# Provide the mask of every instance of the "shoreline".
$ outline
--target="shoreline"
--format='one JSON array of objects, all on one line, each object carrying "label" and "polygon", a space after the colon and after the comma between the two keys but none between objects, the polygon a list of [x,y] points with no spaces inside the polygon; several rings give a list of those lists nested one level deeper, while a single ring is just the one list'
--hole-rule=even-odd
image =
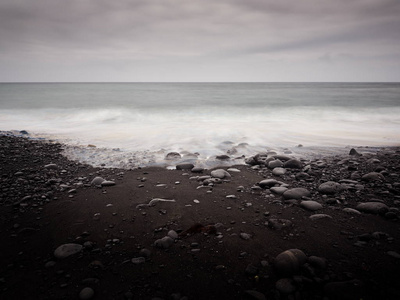
[{"label": "shoreline", "polygon": [[[6,246],[1,252],[0,296],[6,298],[61,299],[79,299],[80,292],[94,290],[93,299],[227,299],[290,299],[297,296],[303,299],[360,299],[396,299],[400,294],[400,225],[400,148],[396,147],[362,155],[346,155],[323,157],[312,160],[291,160],[283,155],[274,157],[259,155],[248,160],[248,165],[221,167],[230,175],[212,173],[213,169],[197,172],[151,167],[129,170],[93,167],[69,160],[61,155],[62,145],[1,135],[1,239]],[[306,257],[290,262],[298,267],[289,270],[279,265],[279,254],[290,249],[300,249]],[[55,257],[54,252],[59,246],[72,243],[81,246],[77,252],[65,258]],[[98,187],[90,184],[96,176],[115,183]],[[147,206],[154,199],[176,200],[172,202],[159,201],[153,206]],[[323,182],[333,182],[322,189]]]}]

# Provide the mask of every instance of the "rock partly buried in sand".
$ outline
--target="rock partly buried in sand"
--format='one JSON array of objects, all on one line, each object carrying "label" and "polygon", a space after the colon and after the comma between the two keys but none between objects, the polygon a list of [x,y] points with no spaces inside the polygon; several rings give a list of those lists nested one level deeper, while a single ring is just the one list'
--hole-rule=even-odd
[{"label": "rock partly buried in sand", "polygon": [[231,177],[230,173],[223,169],[219,169],[211,171],[211,176],[215,178],[224,179],[230,179]]},{"label": "rock partly buried in sand", "polygon": [[310,200],[308,201],[302,201],[300,204],[301,207],[308,210],[313,211],[319,210],[323,208],[323,206],[319,203],[315,201]]},{"label": "rock partly buried in sand", "polygon": [[379,202],[367,202],[365,203],[360,203],[356,208],[357,210],[365,213],[378,214],[384,214],[389,211],[389,207],[383,203]]},{"label": "rock partly buried in sand", "polygon": [[190,163],[180,163],[182,164],[177,164],[176,167],[177,170],[192,170],[194,167],[194,165]]},{"label": "rock partly buried in sand", "polygon": [[308,218],[312,220],[328,219],[332,219],[332,216],[325,214],[315,214],[313,215],[312,215]]},{"label": "rock partly buried in sand", "polygon": [[347,213],[354,214],[361,214],[361,212],[355,209],[351,208],[344,208],[343,211]]},{"label": "rock partly buried in sand", "polygon": [[304,264],[306,262],[307,258],[303,251],[296,249],[290,249],[281,253],[275,258],[274,262],[274,266],[278,274],[285,276],[291,276],[298,273],[300,269]]},{"label": "rock partly buried in sand", "polygon": [[70,243],[68,244],[64,244],[58,247],[54,252],[54,256],[57,258],[62,259],[80,252],[82,250],[83,246],[79,244]]},{"label": "rock partly buried in sand", "polygon": [[114,186],[115,184],[115,182],[113,181],[108,181],[106,180],[102,182],[101,185],[102,186]]},{"label": "rock partly buried in sand", "polygon": [[367,181],[384,181],[385,179],[385,177],[380,173],[375,172],[371,172],[362,176],[362,180]]},{"label": "rock partly buried in sand", "polygon": [[333,181],[328,181],[324,183],[323,183],[318,187],[318,191],[323,194],[335,194],[343,191],[344,189],[345,191],[345,187],[338,183]]},{"label": "rock partly buried in sand", "polygon": [[175,152],[171,152],[167,154],[165,158],[167,160],[171,160],[180,159],[181,157],[181,155],[179,153]]},{"label": "rock partly buried in sand", "polygon": [[166,249],[170,247],[171,247],[174,242],[174,241],[171,237],[167,236],[164,237],[155,241],[154,245],[159,248]]},{"label": "rock partly buried in sand", "polygon": [[287,161],[284,164],[284,166],[285,168],[300,169],[302,168],[302,164],[299,160],[295,159],[291,159]]},{"label": "rock partly buried in sand", "polygon": [[46,169],[56,169],[59,167],[55,164],[48,164],[44,166]]},{"label": "rock partly buried in sand", "polygon": [[277,180],[273,179],[266,179],[264,180],[263,180],[258,184],[260,187],[265,189],[273,187],[278,184],[280,183]]},{"label": "rock partly buried in sand", "polygon": [[204,168],[200,167],[195,167],[191,169],[191,172],[196,173],[202,173],[204,170]]},{"label": "rock partly buried in sand", "polygon": [[284,187],[272,187],[271,186],[270,191],[278,195],[282,195],[284,192],[288,190],[288,188]]},{"label": "rock partly buried in sand", "polygon": [[105,180],[104,178],[100,177],[96,177],[92,180],[91,185],[98,186],[102,184]]},{"label": "rock partly buried in sand", "polygon": [[304,188],[291,188],[293,189],[289,189],[283,193],[283,197],[286,199],[301,199],[302,197],[306,197],[310,196],[311,192]]}]

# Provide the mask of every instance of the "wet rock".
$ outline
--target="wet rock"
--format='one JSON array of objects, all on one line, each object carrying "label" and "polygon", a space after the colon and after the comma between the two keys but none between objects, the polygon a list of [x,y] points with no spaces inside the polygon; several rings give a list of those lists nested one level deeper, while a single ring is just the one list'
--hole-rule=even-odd
[{"label": "wet rock", "polygon": [[372,181],[385,181],[385,177],[380,173],[375,172],[371,172],[362,176],[362,180],[371,182]]},{"label": "wet rock", "polygon": [[291,276],[299,272],[302,265],[306,262],[307,258],[303,251],[296,249],[290,249],[281,253],[275,258],[274,262],[274,266],[278,274],[285,276]]},{"label": "wet rock", "polygon": [[173,230],[170,230],[167,235],[168,236],[173,239],[177,239],[178,238],[178,234]]},{"label": "wet rock", "polygon": [[226,170],[229,172],[238,173],[242,172],[238,169],[236,168],[230,168]]},{"label": "wet rock", "polygon": [[223,179],[230,179],[231,177],[230,172],[229,174],[226,170],[222,169],[219,169],[211,171],[211,176],[216,178]]},{"label": "wet rock", "polygon": [[192,170],[194,167],[194,165],[190,163],[180,163],[182,164],[177,164],[176,167],[177,170]]},{"label": "wet rock", "polygon": [[204,170],[204,168],[200,167],[195,167],[191,169],[191,172],[196,173],[202,173]]},{"label": "wet rock", "polygon": [[306,180],[310,178],[310,175],[304,172],[300,172],[295,175],[296,180]]},{"label": "wet rock", "polygon": [[57,258],[62,259],[80,252],[82,250],[83,246],[79,244],[70,243],[68,244],[64,244],[58,247],[54,252],[54,256]]},{"label": "wet rock", "polygon": [[283,167],[283,165],[284,165],[282,161],[278,159],[268,162],[268,168],[273,169],[277,167]]},{"label": "wet rock", "polygon": [[218,155],[217,154],[216,159],[221,160],[229,160],[230,158],[230,156],[226,155]]},{"label": "wet rock", "polygon": [[302,201],[300,204],[301,207],[311,211],[314,211],[322,209],[324,207],[319,203],[315,201],[309,200],[307,201]]},{"label": "wet rock", "polygon": [[300,169],[302,168],[302,164],[299,160],[295,159],[291,159],[287,161],[284,164],[284,166],[285,168]]},{"label": "wet rock", "polygon": [[288,188],[284,187],[272,187],[271,186],[270,191],[278,195],[282,195],[284,192],[288,190]]},{"label": "wet rock", "polygon": [[361,156],[361,154],[357,152],[353,147],[349,152],[349,155],[354,156]]},{"label": "wet rock", "polygon": [[325,258],[323,258],[315,256],[310,256],[308,259],[308,263],[315,268],[322,271],[323,269],[324,271],[327,267],[327,263]]},{"label": "wet rock", "polygon": [[332,219],[332,216],[325,214],[313,214],[315,215],[311,215],[309,218],[312,220],[327,219]]},{"label": "wet rock", "polygon": [[246,267],[245,271],[246,275],[250,276],[254,276],[258,274],[259,271],[257,267],[252,264],[250,264]]},{"label": "wet rock", "polygon": [[293,189],[289,189],[283,193],[283,197],[286,199],[301,199],[302,197],[306,197],[310,196],[311,192],[304,188],[291,188]]},{"label": "wet rock", "polygon": [[357,205],[356,209],[361,212],[375,214],[384,214],[389,211],[389,207],[383,203],[379,202],[367,202],[365,203],[361,203]]},{"label": "wet rock", "polygon": [[344,189],[345,191],[345,187],[340,184],[336,182],[330,181],[323,183],[318,187],[318,191],[323,194],[335,194],[343,191]]},{"label": "wet rock", "polygon": [[171,152],[167,154],[165,158],[167,160],[173,160],[180,159],[181,157],[181,155],[177,152]]}]

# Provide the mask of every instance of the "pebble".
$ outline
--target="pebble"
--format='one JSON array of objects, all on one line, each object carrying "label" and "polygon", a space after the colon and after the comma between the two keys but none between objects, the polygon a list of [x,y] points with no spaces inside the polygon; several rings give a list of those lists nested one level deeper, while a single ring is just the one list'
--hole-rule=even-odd
[{"label": "pebble", "polygon": [[265,188],[270,188],[280,183],[277,180],[273,179],[265,179],[265,180],[260,181],[258,185],[262,188],[267,189]]},{"label": "pebble", "polygon": [[251,237],[251,235],[246,233],[240,233],[240,238],[242,238],[244,240],[249,240]]},{"label": "pebble", "polygon": [[291,188],[293,189],[289,189],[283,193],[283,197],[286,199],[301,199],[302,197],[306,197],[310,196],[311,192],[304,188]]},{"label": "pebble", "polygon": [[137,258],[132,258],[131,262],[134,264],[136,264],[136,265],[145,263],[146,259],[143,257],[135,257]]},{"label": "pebble", "polygon": [[219,169],[211,171],[211,176],[216,178],[223,179],[230,179],[231,177],[230,173],[223,169]]},{"label": "pebble", "polygon": [[273,169],[272,174],[276,176],[280,176],[284,175],[287,171],[285,168],[277,167]]},{"label": "pebble", "polygon": [[275,286],[278,291],[286,295],[288,295],[294,293],[296,290],[296,288],[292,279],[288,278],[281,278],[283,279],[279,279],[276,283]]},{"label": "pebble", "polygon": [[55,164],[48,164],[44,166],[46,169],[56,169],[59,167]]},{"label": "pebble", "polygon": [[194,200],[193,201],[193,202],[199,204],[200,202],[200,201],[196,199]]},{"label": "pebble", "polygon": [[113,181],[108,181],[106,180],[102,182],[101,185],[102,186],[114,186],[115,184],[115,182]]},{"label": "pebble", "polygon": [[180,163],[182,164],[177,164],[176,167],[177,170],[192,170],[194,167],[194,165],[190,163]]},{"label": "pebble", "polygon": [[191,169],[191,172],[196,173],[202,173],[204,170],[204,168],[200,167],[195,167]]},{"label": "pebble", "polygon": [[235,168],[230,168],[226,170],[229,172],[237,173],[241,172],[239,169]]},{"label": "pebble", "polygon": [[312,215],[309,217],[311,220],[326,219],[332,219],[332,216],[325,214],[316,214]]},{"label": "pebble", "polygon": [[275,258],[274,262],[274,266],[278,274],[285,276],[291,276],[299,272],[300,268],[303,266],[307,259],[307,258],[303,251],[296,249],[290,249],[281,253]]},{"label": "pebble", "polygon": [[105,181],[106,180],[101,177],[96,177],[91,181],[91,185],[97,186],[102,184],[101,183]]},{"label": "pebble", "polygon": [[363,175],[361,179],[365,181],[385,181],[385,177],[380,173],[375,172],[371,172],[364,175]]},{"label": "pebble", "polygon": [[62,259],[80,252],[82,249],[83,248],[82,245],[71,243],[67,244],[64,244],[58,247],[54,252],[54,256],[57,258]]},{"label": "pebble", "polygon": [[355,209],[351,208],[344,208],[343,211],[347,213],[354,214],[361,214],[361,212]]},{"label": "pebble", "polygon": [[237,197],[236,196],[232,194],[233,195],[227,195],[226,198],[231,199],[236,199]]},{"label": "pebble", "polygon": [[295,159],[291,159],[287,161],[284,164],[284,166],[285,168],[300,169],[302,168],[302,164],[299,160]]},{"label": "pebble", "polygon": [[271,186],[270,191],[278,195],[282,195],[284,192],[288,190],[288,188],[284,187],[272,187]]},{"label": "pebble", "polygon": [[329,181],[324,183],[323,183],[318,187],[318,191],[323,194],[335,194],[344,190],[345,190],[345,187],[338,183],[333,181]]},{"label": "pebble", "polygon": [[356,208],[357,210],[365,213],[378,214],[384,214],[389,211],[389,207],[383,203],[377,202],[364,202],[366,203],[361,203],[356,206]]},{"label": "pebble", "polygon": [[307,201],[301,201],[300,206],[301,207],[311,211],[314,211],[322,209],[324,207],[319,203],[315,201],[309,200]]},{"label": "pebble", "polygon": [[89,287],[86,287],[82,289],[79,294],[79,299],[84,300],[91,299],[94,295],[94,291],[93,289]]}]

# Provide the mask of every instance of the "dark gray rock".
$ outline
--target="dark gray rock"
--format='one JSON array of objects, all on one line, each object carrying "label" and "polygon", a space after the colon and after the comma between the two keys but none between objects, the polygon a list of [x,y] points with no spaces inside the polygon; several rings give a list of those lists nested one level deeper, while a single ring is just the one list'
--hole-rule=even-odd
[{"label": "dark gray rock", "polygon": [[301,199],[302,197],[306,197],[310,196],[311,192],[304,188],[291,188],[293,189],[289,189],[283,193],[283,197],[286,199]]},{"label": "dark gray rock", "polygon": [[385,181],[385,177],[380,173],[374,172],[370,172],[370,173],[363,175],[361,179],[365,181],[370,181],[368,182],[375,181]]},{"label": "dark gray rock", "polygon": [[280,183],[277,180],[273,179],[266,179],[259,182],[259,186],[262,188],[267,189],[265,188],[270,188]]},{"label": "dark gray rock", "polygon": [[216,178],[223,179],[230,179],[231,177],[230,173],[223,169],[219,169],[211,171],[211,176]]},{"label": "dark gray rock", "polygon": [[338,282],[333,282],[327,283],[324,287],[324,295],[329,299],[342,299],[346,300],[357,299],[364,299],[365,293],[365,289],[364,284],[360,280],[354,279],[354,280]]},{"label": "dark gray rock", "polygon": [[301,207],[311,211],[314,211],[322,209],[324,207],[321,204],[315,201],[310,200],[308,201],[302,201],[300,204]]},{"label": "dark gray rock", "polygon": [[285,168],[277,167],[273,169],[272,174],[276,176],[280,176],[284,175],[287,171]]},{"label": "dark gray rock", "polygon": [[192,170],[194,167],[194,165],[190,163],[180,163],[182,164],[177,164],[176,167],[177,170]]},{"label": "dark gray rock", "polygon": [[302,168],[302,164],[299,160],[295,159],[291,159],[287,161],[284,164],[284,166],[285,168],[300,169]]},{"label": "dark gray rock", "polygon": [[341,192],[345,190],[345,187],[342,185],[336,182],[332,181],[322,183],[318,188],[318,191],[323,194],[335,194]]},{"label": "dark gray rock", "polygon": [[389,207],[383,203],[379,202],[365,202],[367,203],[362,203],[358,204],[356,208],[357,210],[365,213],[378,214],[384,214],[389,211]]},{"label": "dark gray rock", "polygon": [[290,249],[281,253],[275,258],[274,262],[274,266],[278,274],[285,276],[291,276],[298,273],[300,270],[301,266],[303,266],[307,259],[307,258],[303,251],[296,249]]}]

